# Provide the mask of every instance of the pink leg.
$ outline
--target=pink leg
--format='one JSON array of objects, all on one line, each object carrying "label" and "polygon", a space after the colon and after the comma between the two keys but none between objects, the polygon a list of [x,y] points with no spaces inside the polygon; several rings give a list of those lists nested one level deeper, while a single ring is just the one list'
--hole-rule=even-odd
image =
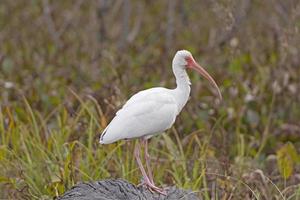
[{"label": "pink leg", "polygon": [[143,166],[140,158],[140,149],[139,142],[137,142],[134,152],[137,162],[143,176],[145,183],[145,184],[151,191],[155,191],[164,195],[166,195],[166,193],[163,189],[159,188],[152,183],[149,179]]},{"label": "pink leg", "polygon": [[143,139],[142,141],[144,145],[144,154],[146,162],[146,165],[148,172],[150,182],[154,185],[153,176],[150,164],[150,157],[148,153],[148,141],[147,139]]},{"label": "pink leg", "polygon": [[138,142],[137,142],[134,152],[137,162],[141,172],[142,172],[143,177],[146,182],[149,182],[150,181],[146,173],[141,161],[140,156],[140,147]]}]

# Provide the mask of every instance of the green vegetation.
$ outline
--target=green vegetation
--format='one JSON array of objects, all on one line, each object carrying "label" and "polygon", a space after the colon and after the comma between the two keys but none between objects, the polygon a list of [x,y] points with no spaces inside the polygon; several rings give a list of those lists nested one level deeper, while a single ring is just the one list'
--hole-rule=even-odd
[{"label": "green vegetation", "polygon": [[163,186],[175,185],[192,190],[204,199],[300,199],[300,169],[299,165],[300,135],[300,33],[300,3],[292,0],[267,2],[257,0],[229,1],[163,1],[152,3],[134,0],[98,1],[4,0],[0,5],[0,193],[0,199],[51,199],[63,193],[78,182],[114,178],[123,178],[137,184],[141,176],[133,156],[134,141],[128,142],[123,141],[109,145],[98,145],[100,133],[123,103],[136,91],[155,86],[174,87],[175,83],[171,69],[171,60],[177,49],[189,49],[197,61],[207,69],[220,86],[224,99],[220,103],[208,82],[196,75],[190,74],[192,84],[192,96],[173,127],[164,134],[150,139],[150,150],[156,183]]}]

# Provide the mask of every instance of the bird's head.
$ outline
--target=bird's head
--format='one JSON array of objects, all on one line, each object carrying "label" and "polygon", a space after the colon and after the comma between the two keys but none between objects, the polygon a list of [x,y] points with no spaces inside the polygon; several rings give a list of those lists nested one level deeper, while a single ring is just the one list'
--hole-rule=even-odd
[{"label": "bird's head", "polygon": [[192,54],[189,51],[185,50],[180,50],[178,51],[177,51],[173,59],[173,64],[174,64],[183,68],[184,69],[186,69],[188,65],[188,60],[189,58],[193,58]]},{"label": "bird's head", "polygon": [[182,69],[192,69],[196,71],[201,75],[207,79],[217,90],[219,98],[222,99],[222,96],[220,90],[218,86],[214,80],[203,67],[200,66],[194,59],[192,55],[189,51],[185,50],[181,50],[177,51],[173,59],[173,66],[176,66],[181,68]]}]

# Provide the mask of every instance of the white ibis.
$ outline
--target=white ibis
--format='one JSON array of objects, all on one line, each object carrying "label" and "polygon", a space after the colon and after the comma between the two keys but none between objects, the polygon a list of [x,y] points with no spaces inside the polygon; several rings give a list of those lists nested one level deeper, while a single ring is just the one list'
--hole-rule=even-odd
[{"label": "white ibis", "polygon": [[217,85],[213,79],[194,59],[191,53],[186,50],[179,50],[175,55],[172,62],[172,67],[176,80],[177,87],[174,89],[168,89],[160,87],[153,88],[141,91],[131,97],[118,112],[103,132],[100,138],[100,144],[109,144],[124,139],[130,139],[139,138],[144,146],[145,157],[148,174],[146,172],[142,164],[140,157],[140,149],[139,140],[136,144],[134,154],[144,179],[144,183],[150,190],[165,194],[165,191],[154,184],[152,173],[150,166],[148,151],[148,145],[147,140],[155,135],[163,132],[168,129],[174,124],[176,117],[180,112],[188,100],[190,93],[190,80],[186,71],[186,69],[193,69],[210,81],[212,85],[216,88],[220,99],[222,99],[221,93]]}]

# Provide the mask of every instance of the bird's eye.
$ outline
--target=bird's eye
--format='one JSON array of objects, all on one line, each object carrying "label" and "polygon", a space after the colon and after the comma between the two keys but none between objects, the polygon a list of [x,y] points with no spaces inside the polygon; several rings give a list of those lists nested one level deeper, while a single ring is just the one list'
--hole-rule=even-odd
[{"label": "bird's eye", "polygon": [[187,62],[186,66],[190,66],[193,62],[193,60],[191,56],[187,56],[186,58],[185,56],[185,61]]}]

